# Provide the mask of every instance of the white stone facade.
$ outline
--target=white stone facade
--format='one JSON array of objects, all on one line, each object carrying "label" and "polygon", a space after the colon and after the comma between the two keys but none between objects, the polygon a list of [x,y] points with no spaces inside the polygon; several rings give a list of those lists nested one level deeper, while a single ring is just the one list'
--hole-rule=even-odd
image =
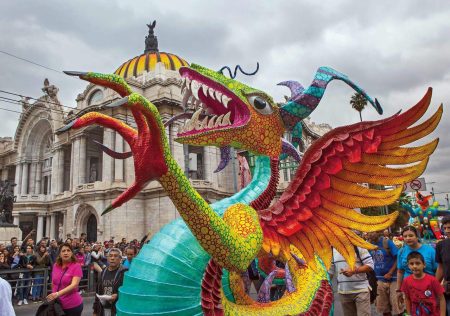
[{"label": "white stone facade", "polygon": [[[23,100],[23,109],[14,138],[0,138],[0,179],[16,182],[15,193],[17,199],[13,213],[14,221],[26,235],[32,229],[36,229],[36,240],[46,236],[52,238],[78,236],[83,232],[88,233],[88,239],[105,240],[115,238],[139,239],[149,232],[154,233],[167,223],[179,216],[173,204],[157,182],[152,182],[132,200],[105,216],[100,216],[101,212],[134,181],[133,159],[116,160],[103,153],[93,141],[97,141],[118,152],[128,151],[129,147],[116,132],[96,126],[92,126],[79,130],[72,130],[56,136],[55,131],[71,120],[75,114],[96,110],[120,119],[133,126],[134,122],[131,114],[126,108],[105,109],[102,105],[120,97],[114,91],[89,83],[84,92],[78,95],[76,108],[72,111],[60,105],[57,96],[57,89],[46,81],[43,90],[46,94],[33,103]],[[154,70],[127,80],[133,90],[142,94],[156,105],[165,121],[175,115],[183,112],[181,105],[181,79],[177,71],[168,70],[162,63],[158,63]],[[230,195],[236,191],[237,160],[219,173],[212,173],[221,161],[218,148],[208,147],[194,150],[200,157],[201,164],[197,170],[189,172],[193,185],[203,197],[212,202]],[[185,170],[186,154],[189,148],[173,141],[177,132],[183,121],[176,121],[167,128],[171,149],[180,166]],[[317,137],[317,132],[305,128],[303,150]],[[284,188],[291,177],[290,173],[281,174],[280,189]]]}]

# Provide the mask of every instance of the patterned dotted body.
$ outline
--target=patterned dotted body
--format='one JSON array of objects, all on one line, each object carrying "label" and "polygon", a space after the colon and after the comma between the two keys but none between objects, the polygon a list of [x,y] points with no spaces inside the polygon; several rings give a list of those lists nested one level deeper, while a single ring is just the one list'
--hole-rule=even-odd
[{"label": "patterned dotted body", "polygon": [[[238,204],[234,205],[227,210],[223,219],[215,213],[209,205],[191,186],[189,181],[174,160],[171,157],[168,161],[169,172],[162,176],[159,180],[163,187],[167,191],[180,213],[183,219],[196,237],[199,243],[214,259],[218,264],[229,270],[236,271],[245,271],[250,263],[259,251],[261,247],[263,237],[257,213],[253,208],[243,204]],[[244,220],[245,224],[242,226]]]},{"label": "patterned dotted body", "polygon": [[[289,268],[292,274],[295,291],[291,293],[286,292],[281,299],[267,303],[259,303],[252,300],[245,292],[241,278],[237,273],[230,272],[230,286],[235,294],[239,296],[235,304],[226,299],[225,295],[222,292],[222,302],[225,314],[231,316],[260,316],[265,315],[269,316],[280,315],[329,315],[332,303],[332,290],[329,281],[327,271],[323,263],[316,257],[315,259],[317,268],[315,271],[310,267],[300,267],[292,258],[289,262]],[[290,249],[301,258],[303,258],[300,253],[295,247]]]}]

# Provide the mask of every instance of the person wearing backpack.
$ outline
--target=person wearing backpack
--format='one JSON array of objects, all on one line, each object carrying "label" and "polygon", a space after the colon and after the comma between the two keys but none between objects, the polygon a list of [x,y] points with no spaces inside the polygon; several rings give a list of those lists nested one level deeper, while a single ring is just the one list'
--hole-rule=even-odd
[{"label": "person wearing backpack", "polygon": [[93,306],[93,316],[103,316],[107,315],[114,316],[116,315],[116,303],[118,299],[118,288],[123,284],[124,272],[128,270],[121,265],[122,255],[120,248],[110,248],[107,259],[108,259],[108,266],[102,272],[97,287],[95,300]]},{"label": "person wearing backpack", "polygon": [[399,315],[405,310],[403,304],[399,304],[399,300],[397,298],[397,276],[396,272],[397,266],[397,258],[398,250],[392,240],[385,236],[383,231],[369,233],[370,242],[378,247],[376,250],[370,251],[374,262],[374,269],[377,279],[377,293],[376,306],[377,312],[384,316]]},{"label": "person wearing backpack", "polygon": [[329,270],[330,280],[337,273],[338,293],[344,316],[370,316],[371,314],[370,288],[367,273],[373,272],[374,264],[372,258],[368,250],[359,247],[355,247],[355,265],[354,269],[351,269],[341,254],[337,250],[333,248],[332,264]]}]

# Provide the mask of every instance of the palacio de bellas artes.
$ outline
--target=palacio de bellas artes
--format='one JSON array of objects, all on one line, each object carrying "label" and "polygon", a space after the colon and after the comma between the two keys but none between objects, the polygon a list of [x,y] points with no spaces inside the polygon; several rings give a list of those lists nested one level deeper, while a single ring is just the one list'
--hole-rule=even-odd
[{"label": "palacio de bellas artes", "polygon": [[[58,83],[42,78],[43,87],[36,87],[36,95],[41,89],[43,94],[35,100],[23,98],[21,113],[14,137],[0,137],[0,180],[15,183],[14,192],[16,199],[13,211],[13,223],[21,228],[22,235],[19,239],[35,229],[37,241],[46,236],[52,239],[63,239],[86,233],[89,241],[106,240],[113,238],[139,239],[148,233],[153,234],[159,231],[161,227],[179,216],[178,211],[157,181],[150,182],[137,196],[112,212],[101,217],[102,211],[122,192],[134,182],[134,167],[132,158],[122,160],[113,158],[103,151],[101,144],[117,152],[126,152],[130,150],[128,145],[117,132],[97,126],[91,126],[83,129],[66,131],[60,134],[54,133],[75,117],[94,110],[121,120],[135,127],[131,112],[124,107],[106,108],[108,104],[120,98],[114,91],[89,83],[72,104],[62,105],[58,98]],[[146,38],[145,51],[130,59],[118,65],[117,69],[110,70],[123,77],[131,87],[156,105],[164,122],[185,111],[195,111],[197,106],[189,101],[184,108],[181,91],[182,81],[177,69],[190,63],[176,54],[160,51],[156,36],[150,33]],[[254,157],[246,152],[232,152],[232,159],[226,168],[220,172],[214,173],[221,160],[220,151],[217,147],[198,147],[179,144],[174,141],[179,128],[183,126],[185,119],[170,121],[166,129],[172,154],[188,176],[196,190],[210,203],[234,194],[248,181],[243,173],[254,167]],[[332,128],[326,124],[316,124],[308,119],[303,124],[303,134],[299,149],[302,153],[316,139]],[[286,187],[297,166],[293,160],[288,159],[280,165],[279,193]],[[159,43],[170,40],[162,38]],[[290,140],[290,135],[285,135],[286,139]]]}]

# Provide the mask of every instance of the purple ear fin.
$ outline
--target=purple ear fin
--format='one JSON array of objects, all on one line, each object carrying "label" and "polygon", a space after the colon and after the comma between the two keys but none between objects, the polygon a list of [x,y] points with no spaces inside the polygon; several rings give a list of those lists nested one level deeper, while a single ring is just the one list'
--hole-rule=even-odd
[{"label": "purple ear fin", "polygon": [[291,91],[291,95],[290,99],[292,99],[299,95],[303,93],[304,89],[304,87],[299,82],[290,80],[288,81],[284,81],[277,84],[277,85],[284,86],[288,87]]}]

